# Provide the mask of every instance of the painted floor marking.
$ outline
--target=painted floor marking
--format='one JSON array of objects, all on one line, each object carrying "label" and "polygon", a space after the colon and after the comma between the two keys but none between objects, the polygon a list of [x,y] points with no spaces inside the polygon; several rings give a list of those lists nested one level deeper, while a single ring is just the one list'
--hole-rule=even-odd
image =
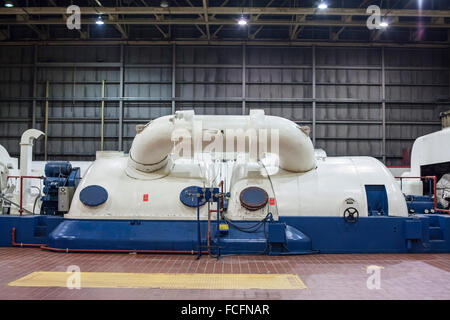
[{"label": "painted floor marking", "polygon": [[[172,289],[267,289],[290,290],[298,290],[307,288],[298,275],[294,274],[179,274],[157,273],[119,273],[97,272],[81,272],[80,275],[81,288],[149,288]],[[8,284],[9,286],[32,287],[66,287],[69,277],[73,278],[74,273],[58,272],[53,272],[38,271],[29,274]]]}]

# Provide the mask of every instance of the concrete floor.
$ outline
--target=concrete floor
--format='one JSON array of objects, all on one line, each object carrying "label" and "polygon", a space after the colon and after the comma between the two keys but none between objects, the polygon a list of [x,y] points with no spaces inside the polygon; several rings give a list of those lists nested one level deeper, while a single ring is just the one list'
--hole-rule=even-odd
[{"label": "concrete floor", "polygon": [[[114,254],[62,253],[49,252],[33,248],[0,248],[0,299],[162,299],[187,299],[191,300],[204,299],[220,300],[225,299],[260,299],[265,300],[290,299],[450,299],[450,254],[332,254],[274,257],[262,256],[232,256],[224,257],[220,260],[204,256],[198,262],[193,256],[187,255]],[[82,272],[172,273],[216,273],[297,274],[306,285],[307,289],[297,290],[272,290],[268,289],[236,290],[159,289],[93,288],[72,289],[53,287],[12,287],[7,284],[35,271],[66,271],[70,265],[77,265]],[[366,272],[369,265],[380,266],[380,289],[367,289],[367,280],[371,275]]]}]

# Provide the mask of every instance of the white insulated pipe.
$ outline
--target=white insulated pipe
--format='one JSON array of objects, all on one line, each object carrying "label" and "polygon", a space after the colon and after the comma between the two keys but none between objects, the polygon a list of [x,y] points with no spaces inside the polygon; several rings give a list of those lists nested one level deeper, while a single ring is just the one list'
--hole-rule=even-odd
[{"label": "white insulated pipe", "polygon": [[[233,151],[242,151],[250,154],[257,147],[256,156],[259,161],[265,152],[278,154],[279,160],[279,167],[285,170],[295,172],[306,172],[316,167],[316,160],[314,154],[314,147],[306,129],[289,120],[274,116],[266,116],[263,110],[251,110],[249,116],[195,115],[193,110],[188,111],[178,111],[175,115],[165,116],[154,120],[147,124],[142,131],[137,133],[130,150],[129,165],[141,171],[150,172],[160,169],[167,163],[169,154],[173,151],[175,142],[182,143],[175,138],[180,135],[192,137],[191,142],[191,151],[202,151],[206,147],[219,140],[216,145],[220,145],[222,152],[229,152],[231,147]],[[201,141],[195,140],[200,129]],[[205,136],[214,136],[209,141],[205,141]]]},{"label": "white insulated pipe", "polygon": [[[20,144],[21,149],[20,156],[20,176],[32,176],[32,160],[33,148],[34,140],[45,134],[41,131],[36,129],[28,129],[22,134]],[[25,202],[29,200],[31,182],[30,179],[23,179],[23,201]]]}]

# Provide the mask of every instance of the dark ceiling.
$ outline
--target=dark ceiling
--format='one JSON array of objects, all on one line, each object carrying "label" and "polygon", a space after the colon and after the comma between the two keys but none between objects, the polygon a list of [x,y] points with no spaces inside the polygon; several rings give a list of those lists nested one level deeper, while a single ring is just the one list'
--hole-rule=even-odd
[{"label": "dark ceiling", "polygon": [[[150,41],[173,42],[177,41],[222,43],[235,41],[256,42],[303,42],[330,41],[350,43],[359,42],[439,44],[449,44],[450,16],[450,0],[394,0],[374,1],[332,0],[326,1],[329,9],[321,10],[317,9],[318,1],[290,0],[249,0],[245,1],[221,0],[168,0],[169,7],[161,8],[161,1],[143,0],[91,0],[69,1],[50,0],[46,1],[28,0],[13,1],[14,8],[4,8],[4,0],[0,0],[0,44],[29,41]],[[382,19],[389,21],[389,27],[370,31],[365,24],[369,14],[365,11],[369,5],[377,5],[382,8]],[[72,4],[81,6],[82,20],[81,30],[69,30],[66,26],[66,8]],[[237,25],[237,21],[242,15],[249,23],[244,26]],[[95,21],[100,14],[105,22],[105,25],[96,25]]]}]

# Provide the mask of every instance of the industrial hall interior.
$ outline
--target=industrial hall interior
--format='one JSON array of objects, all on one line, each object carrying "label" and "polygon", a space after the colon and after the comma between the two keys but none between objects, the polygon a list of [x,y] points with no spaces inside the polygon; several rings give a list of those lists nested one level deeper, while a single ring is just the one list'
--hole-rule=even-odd
[{"label": "industrial hall interior", "polygon": [[223,318],[240,316],[275,317],[278,310],[270,303],[301,300],[450,300],[450,0],[38,0],[0,0],[0,300],[113,300],[178,301],[166,309],[174,317],[196,316]]}]

